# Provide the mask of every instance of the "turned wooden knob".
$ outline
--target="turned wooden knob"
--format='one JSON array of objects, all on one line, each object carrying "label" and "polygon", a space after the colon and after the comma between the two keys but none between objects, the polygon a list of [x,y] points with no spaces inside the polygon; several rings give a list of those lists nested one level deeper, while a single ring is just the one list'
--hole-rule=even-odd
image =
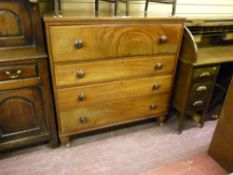
[{"label": "turned wooden knob", "polygon": [[160,84],[159,83],[155,83],[152,87],[153,90],[158,90],[160,88]]},{"label": "turned wooden knob", "polygon": [[155,110],[158,106],[154,104],[151,104],[149,107],[150,110]]},{"label": "turned wooden knob", "polygon": [[80,122],[80,123],[84,124],[85,123],[89,120],[86,119],[88,118],[83,116],[82,117],[81,116],[79,120]]},{"label": "turned wooden knob", "polygon": [[84,71],[81,69],[77,71],[77,77],[80,79],[84,77],[85,75]]},{"label": "turned wooden knob", "polygon": [[81,93],[78,97],[79,102],[80,101],[84,101],[86,98],[85,94],[83,93]]},{"label": "turned wooden knob", "polygon": [[156,63],[155,68],[157,70],[162,69],[163,68],[163,64],[161,63]]},{"label": "turned wooden knob", "polygon": [[160,43],[166,43],[168,39],[167,36],[163,35],[161,35],[160,38]]},{"label": "turned wooden knob", "polygon": [[80,39],[76,40],[75,40],[74,44],[77,49],[79,49],[83,47],[83,43],[82,40],[78,40]]}]

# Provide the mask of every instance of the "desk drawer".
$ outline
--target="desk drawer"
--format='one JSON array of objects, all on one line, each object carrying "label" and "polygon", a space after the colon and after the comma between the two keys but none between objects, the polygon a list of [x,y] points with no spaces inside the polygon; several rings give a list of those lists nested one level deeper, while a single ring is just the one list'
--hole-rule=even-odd
[{"label": "desk drawer", "polygon": [[4,66],[0,67],[0,81],[6,81],[20,79],[30,78],[38,76],[38,69],[36,64],[24,64],[26,65],[9,66]]},{"label": "desk drawer", "polygon": [[87,105],[94,105],[100,103],[129,98],[143,96],[147,96],[160,93],[166,93],[170,91],[172,80],[172,75],[167,75],[169,76],[164,76],[144,78],[131,80],[119,81],[108,83],[98,84],[94,85],[77,87],[71,88],[67,88],[58,90],[58,96],[59,106],[61,111],[65,111],[74,108],[78,108]]},{"label": "desk drawer", "polygon": [[136,25],[128,26],[121,24],[117,25],[96,25],[64,26],[50,26],[51,43],[54,62],[64,62],[71,61],[90,60],[132,56],[152,55],[164,53],[176,53],[179,46],[182,29],[182,24],[166,24],[144,25]]},{"label": "desk drawer", "polygon": [[106,61],[98,61],[86,63],[61,64],[55,64],[55,73],[57,86],[76,85],[87,84],[99,82],[104,82],[123,79],[135,77],[140,76],[152,76],[164,74],[168,74],[173,73],[176,61],[175,56],[150,57],[148,58],[135,58],[122,60],[118,59]]},{"label": "desk drawer", "polygon": [[86,108],[78,108],[80,109],[60,113],[60,122],[61,134],[74,133],[82,132],[83,131],[97,128],[106,125],[116,124],[121,122],[134,120],[136,119],[145,118],[148,116],[156,116],[156,114],[160,114],[167,111],[168,105],[168,95],[154,95],[154,96],[135,99],[131,100],[121,101],[113,103],[94,105],[90,107]]},{"label": "desk drawer", "polygon": [[193,79],[197,81],[204,81],[208,80],[215,79],[215,78],[217,75],[219,71],[219,68],[221,67],[217,66],[206,66],[204,67],[194,68]]}]

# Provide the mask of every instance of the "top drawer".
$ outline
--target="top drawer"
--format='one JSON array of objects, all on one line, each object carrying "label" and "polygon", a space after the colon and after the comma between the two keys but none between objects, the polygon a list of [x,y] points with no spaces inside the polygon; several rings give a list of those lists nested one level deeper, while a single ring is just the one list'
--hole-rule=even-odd
[{"label": "top drawer", "polygon": [[110,58],[121,57],[135,56],[148,55],[152,55],[164,53],[173,53],[177,52],[182,32],[182,24],[156,24],[154,25],[134,25],[130,26],[118,25],[100,25],[66,26],[51,26],[50,30],[52,51],[54,62],[63,62],[70,61],[89,60]]}]

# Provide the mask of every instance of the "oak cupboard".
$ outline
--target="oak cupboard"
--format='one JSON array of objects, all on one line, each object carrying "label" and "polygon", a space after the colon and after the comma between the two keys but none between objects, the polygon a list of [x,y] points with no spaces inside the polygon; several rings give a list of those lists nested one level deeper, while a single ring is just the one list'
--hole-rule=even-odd
[{"label": "oak cupboard", "polygon": [[38,143],[46,142],[50,142],[51,146],[56,146],[58,141],[56,131],[52,97],[51,93],[47,57],[44,50],[41,21],[38,9],[38,1],[22,0],[17,0],[8,1],[4,0],[0,2],[0,86],[0,151],[7,150]]}]

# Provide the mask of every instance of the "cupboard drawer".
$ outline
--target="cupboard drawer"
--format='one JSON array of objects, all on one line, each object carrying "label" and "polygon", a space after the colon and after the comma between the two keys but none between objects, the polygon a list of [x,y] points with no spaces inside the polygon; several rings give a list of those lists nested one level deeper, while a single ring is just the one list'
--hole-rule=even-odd
[{"label": "cupboard drawer", "polygon": [[54,62],[64,62],[71,61],[90,60],[123,57],[133,56],[152,55],[166,53],[176,53],[179,46],[181,36],[182,32],[182,24],[165,24],[143,25],[132,25],[128,26],[121,24],[123,25],[96,25],[64,26],[51,26],[50,29],[51,42],[53,57]]},{"label": "cupboard drawer", "polygon": [[0,67],[0,81],[5,81],[19,79],[30,78],[38,76],[38,69],[36,64],[24,64],[26,65],[9,66],[4,66]]},{"label": "cupboard drawer", "polygon": [[160,57],[138,58],[133,58],[121,60],[122,59],[104,61],[100,61],[85,63],[79,63],[65,64],[61,65],[57,64],[55,66],[55,73],[57,86],[74,85],[86,84],[90,83],[99,82],[103,82],[123,79],[130,78],[138,76],[146,76],[144,75],[151,76],[160,75],[165,73],[168,74],[172,73],[174,70],[176,61],[175,56],[162,56]]},{"label": "cupboard drawer", "polygon": [[134,97],[150,95],[169,92],[171,87],[172,79],[172,75],[167,75],[169,76],[164,76],[144,78],[131,80],[119,81],[108,83],[98,84],[94,85],[77,87],[71,88],[67,88],[58,90],[58,99],[59,103],[60,111],[66,111],[73,108],[77,108],[81,107],[85,105],[94,105],[100,103],[105,103],[110,101],[129,98]]},{"label": "cupboard drawer", "polygon": [[80,109],[60,113],[60,124],[61,134],[76,133],[97,128],[106,125],[116,124],[121,122],[133,120],[143,118],[150,116],[156,116],[156,114],[160,114],[167,111],[168,105],[168,95],[155,95],[145,98],[141,98],[130,100],[122,101],[100,105],[102,104],[92,106],[87,108],[78,108]]}]

